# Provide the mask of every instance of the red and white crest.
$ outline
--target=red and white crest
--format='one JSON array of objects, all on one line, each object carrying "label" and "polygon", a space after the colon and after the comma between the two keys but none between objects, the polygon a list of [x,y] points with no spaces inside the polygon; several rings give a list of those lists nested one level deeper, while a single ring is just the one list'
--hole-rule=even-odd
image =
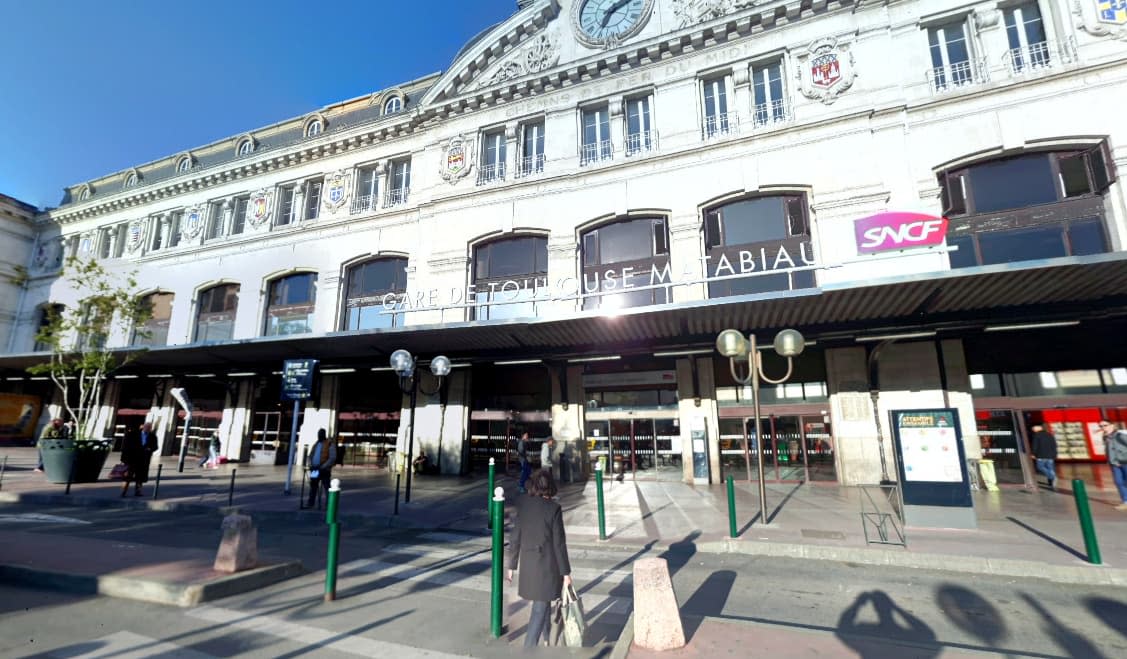
[{"label": "red and white crest", "polygon": [[840,62],[836,53],[831,53],[815,57],[811,62],[811,78],[813,86],[828,88],[841,80]]},{"label": "red and white crest", "polygon": [[833,103],[836,98],[851,87],[855,77],[854,58],[848,44],[839,43],[837,39],[827,38],[810,43],[805,54],[799,55],[800,66],[798,74],[801,93],[808,98],[821,101],[827,104]]}]

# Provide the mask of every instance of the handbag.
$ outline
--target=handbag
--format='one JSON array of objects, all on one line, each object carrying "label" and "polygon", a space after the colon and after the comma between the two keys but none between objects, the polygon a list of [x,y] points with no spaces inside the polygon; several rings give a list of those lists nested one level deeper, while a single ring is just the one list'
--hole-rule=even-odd
[{"label": "handbag", "polygon": [[114,480],[124,480],[128,472],[128,466],[124,463],[117,463],[111,470],[108,476],[109,479]]},{"label": "handbag", "polygon": [[583,647],[584,636],[587,628],[585,616],[579,596],[571,585],[565,585],[561,593],[563,638],[566,647]]}]

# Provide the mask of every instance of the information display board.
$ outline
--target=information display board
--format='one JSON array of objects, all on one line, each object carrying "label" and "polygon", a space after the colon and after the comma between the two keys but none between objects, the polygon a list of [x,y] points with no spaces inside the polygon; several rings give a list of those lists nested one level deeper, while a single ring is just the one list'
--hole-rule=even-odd
[{"label": "information display board", "polygon": [[910,525],[961,528],[973,528],[976,524],[957,409],[952,408],[894,410],[890,411],[897,455],[897,466],[902,487],[906,523]]}]

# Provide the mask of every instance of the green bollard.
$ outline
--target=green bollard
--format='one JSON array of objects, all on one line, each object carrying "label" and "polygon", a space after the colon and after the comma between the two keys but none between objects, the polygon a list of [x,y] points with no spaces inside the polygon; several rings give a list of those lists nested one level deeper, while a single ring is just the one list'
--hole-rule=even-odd
[{"label": "green bollard", "polygon": [[727,478],[727,492],[729,519],[730,535],[731,538],[738,538],[736,515],[734,485],[733,476],[729,474]]},{"label": "green bollard", "polygon": [[1072,480],[1073,492],[1089,562],[1098,565],[1102,562],[1088,501],[1085,484],[1081,479]]},{"label": "green bollard", "polygon": [[504,489],[498,486],[494,491],[494,496],[492,500],[492,528],[493,532],[492,547],[492,581],[491,604],[491,633],[494,638],[499,638],[502,633],[503,573],[504,564],[503,557],[503,550],[504,540],[503,536],[504,522]]},{"label": "green bollard", "polygon": [[326,508],[326,522],[329,527],[329,536],[324,601],[329,602],[336,599],[336,587],[339,547],[340,526],[338,520],[338,511],[340,488],[340,480],[335,478],[331,481]]},{"label": "green bollard", "polygon": [[595,470],[596,486],[597,510],[599,537],[600,541],[607,541],[605,518],[605,511],[603,485],[603,463],[601,461],[596,464]]},{"label": "green bollard", "polygon": [[493,507],[492,499],[495,486],[495,459],[490,456],[488,468],[487,516],[487,527],[491,530],[493,527],[492,513]]}]

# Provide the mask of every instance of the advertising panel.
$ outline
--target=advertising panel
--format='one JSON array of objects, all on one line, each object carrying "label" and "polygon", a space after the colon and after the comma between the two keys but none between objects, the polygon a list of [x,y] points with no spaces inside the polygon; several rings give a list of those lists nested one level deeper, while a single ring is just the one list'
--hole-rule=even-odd
[{"label": "advertising panel", "polygon": [[40,415],[41,403],[40,397],[36,396],[2,393],[0,397],[0,440],[29,440],[34,438],[34,431]]}]

